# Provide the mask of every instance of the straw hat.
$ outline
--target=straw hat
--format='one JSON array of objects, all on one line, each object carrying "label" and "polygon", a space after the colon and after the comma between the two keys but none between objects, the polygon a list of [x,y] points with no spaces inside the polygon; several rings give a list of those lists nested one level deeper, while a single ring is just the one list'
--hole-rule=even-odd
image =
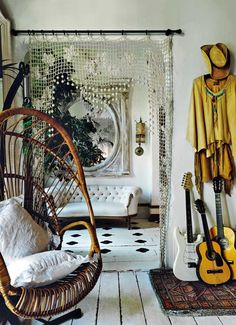
[{"label": "straw hat", "polygon": [[201,48],[202,53],[205,60],[207,64],[209,71],[210,74],[213,79],[223,79],[227,77],[229,75],[230,71],[230,54],[228,49],[226,45],[222,43],[218,43],[214,45],[203,45]]}]

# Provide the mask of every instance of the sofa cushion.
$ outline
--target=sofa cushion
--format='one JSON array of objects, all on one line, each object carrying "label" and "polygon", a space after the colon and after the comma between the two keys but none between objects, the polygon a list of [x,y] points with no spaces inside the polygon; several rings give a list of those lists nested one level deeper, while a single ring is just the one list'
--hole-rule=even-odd
[{"label": "sofa cushion", "polygon": [[[127,209],[124,205],[124,204],[117,202],[94,202],[93,200],[92,205],[95,217],[98,216],[98,217],[107,216],[126,216],[127,214]],[[70,217],[74,216],[79,217],[84,216],[88,216],[88,211],[87,204],[84,202],[80,202],[79,204],[75,203],[69,203],[62,209],[58,215],[59,218]]]}]

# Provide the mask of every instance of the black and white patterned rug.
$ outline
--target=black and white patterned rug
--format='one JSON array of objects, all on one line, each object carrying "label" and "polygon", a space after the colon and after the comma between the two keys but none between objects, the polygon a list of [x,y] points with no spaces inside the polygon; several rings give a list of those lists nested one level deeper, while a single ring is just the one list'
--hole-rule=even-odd
[{"label": "black and white patterned rug", "polygon": [[[103,260],[103,270],[147,270],[159,267],[159,231],[158,224],[154,222],[149,222],[147,219],[133,218],[131,224],[131,230],[127,229],[122,222],[116,221],[103,220],[97,221],[97,234],[101,249]],[[85,230],[70,230],[65,233],[63,244],[63,249],[65,250],[74,252],[82,255],[86,254],[88,248],[90,243],[90,240]]]}]

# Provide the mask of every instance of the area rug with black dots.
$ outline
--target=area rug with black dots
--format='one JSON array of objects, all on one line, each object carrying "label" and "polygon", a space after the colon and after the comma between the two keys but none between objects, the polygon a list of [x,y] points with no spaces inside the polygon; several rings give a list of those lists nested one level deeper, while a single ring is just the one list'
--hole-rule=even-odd
[{"label": "area rug with black dots", "polygon": [[[116,220],[110,221],[103,221],[99,220],[97,223],[97,234],[101,249],[103,264],[103,270],[114,270],[118,271],[123,270],[149,270],[152,268],[159,266],[159,238],[160,234],[158,225],[154,222],[150,222],[145,219],[138,218],[132,221],[130,230],[128,230],[125,224]],[[74,252],[83,255],[85,252],[90,242],[89,236],[85,230],[70,230],[65,233],[62,246],[64,250]]]},{"label": "area rug with black dots", "polygon": [[186,281],[182,281],[176,278],[171,270],[167,269],[154,269],[150,271],[150,277],[152,284],[162,308],[165,313],[171,315],[184,315],[192,316],[215,315],[236,315],[236,281],[231,281],[223,285],[213,286],[207,285],[200,281],[196,281],[190,282]]}]

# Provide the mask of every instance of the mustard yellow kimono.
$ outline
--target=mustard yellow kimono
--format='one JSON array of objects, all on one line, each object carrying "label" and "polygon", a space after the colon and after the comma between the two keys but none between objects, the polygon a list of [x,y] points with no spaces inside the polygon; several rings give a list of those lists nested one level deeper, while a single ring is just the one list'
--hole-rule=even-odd
[{"label": "mustard yellow kimono", "polygon": [[187,130],[187,139],[195,149],[195,167],[196,185],[200,192],[200,182],[207,182],[216,176],[222,176],[226,181],[226,192],[229,193],[233,182],[234,167],[233,156],[236,157],[236,76],[230,74],[226,79],[220,80],[216,80],[202,76],[195,79],[193,83]]}]

